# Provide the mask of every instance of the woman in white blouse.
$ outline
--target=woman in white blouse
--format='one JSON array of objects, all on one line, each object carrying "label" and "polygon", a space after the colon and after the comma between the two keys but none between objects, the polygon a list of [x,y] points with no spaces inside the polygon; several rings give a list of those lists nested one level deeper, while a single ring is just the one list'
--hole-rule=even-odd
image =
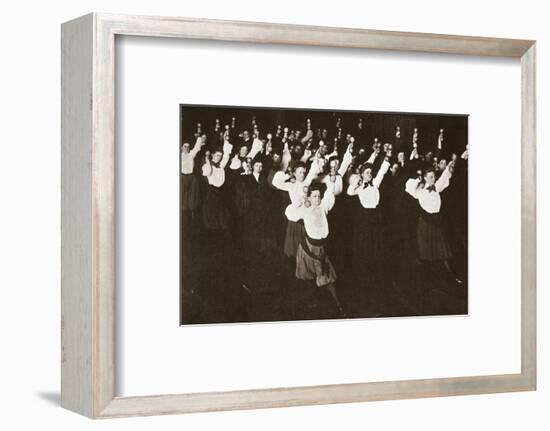
[{"label": "woman in white blouse", "polygon": [[346,265],[346,252],[349,248],[348,238],[350,237],[349,232],[349,221],[348,216],[349,200],[344,191],[344,184],[346,180],[348,169],[352,162],[353,158],[353,144],[350,144],[345,152],[341,164],[337,155],[337,149],[331,154],[324,157],[328,160],[328,171],[321,181],[326,184],[327,188],[335,197],[335,204],[333,209],[328,216],[331,229],[331,233],[328,246],[328,250],[332,257],[332,261],[337,271],[343,270]]},{"label": "woman in white blouse", "polygon": [[354,264],[356,275],[361,278],[369,277],[372,273],[372,265],[379,264],[383,261],[383,238],[381,214],[379,209],[380,195],[379,188],[390,165],[387,155],[375,176],[373,170],[373,163],[380,152],[377,148],[365,164],[360,167],[359,173],[351,176],[347,194],[351,196],[357,196],[360,204],[356,210],[353,225],[353,234]]},{"label": "woman in white blouse", "polygon": [[432,262],[442,261],[447,269],[454,277],[459,284],[462,281],[456,277],[450,267],[448,261],[452,256],[452,251],[445,234],[440,216],[441,202],[440,193],[449,186],[455,163],[455,161],[451,161],[437,180],[433,169],[428,169],[424,175],[423,182],[418,178],[409,179],[406,183],[405,188],[406,192],[418,201],[420,209],[420,214],[418,221],[417,237],[419,258],[423,261]]},{"label": "woman in white blouse", "polygon": [[194,173],[194,159],[206,142],[206,135],[198,137],[192,150],[189,142],[184,142],[181,149],[181,206],[184,211],[193,211],[198,207],[199,199],[199,187]]},{"label": "woman in white blouse", "polygon": [[229,142],[227,136],[222,150],[215,150],[212,155],[207,151],[205,155],[205,161],[202,167],[202,174],[207,180],[206,192],[202,212],[202,220],[205,228],[211,230],[227,230],[229,223],[229,211],[225,202],[222,188],[225,183],[225,168],[228,162],[233,147]]},{"label": "woman in white blouse", "polygon": [[[304,162],[298,162],[294,165],[293,176],[281,171],[277,172],[274,176],[272,182],[273,186],[280,190],[288,192],[291,203],[297,205],[303,202],[307,194],[309,186],[318,173],[318,165],[315,158],[306,176],[306,167]],[[295,259],[298,246],[304,235],[304,230],[303,223],[289,219],[287,225],[284,246],[284,252],[287,257]]]},{"label": "woman in white blouse", "polygon": [[326,246],[329,233],[329,226],[327,215],[334,205],[335,197],[331,190],[326,188],[325,184],[316,181],[309,188],[307,194],[298,202],[294,202],[288,206],[285,212],[288,219],[295,222],[302,220],[304,225],[305,233],[299,244],[296,255],[296,277],[301,280],[314,280],[317,287],[326,287],[333,297],[340,312],[344,315],[342,307],[335,290],[336,272],[330,260],[327,255]]}]

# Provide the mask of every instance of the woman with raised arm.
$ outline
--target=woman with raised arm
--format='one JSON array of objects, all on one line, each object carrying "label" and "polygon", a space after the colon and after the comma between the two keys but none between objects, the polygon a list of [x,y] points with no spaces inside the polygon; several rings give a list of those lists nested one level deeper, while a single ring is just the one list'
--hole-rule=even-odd
[{"label": "woman with raised arm", "polygon": [[440,215],[441,203],[441,198],[440,193],[449,186],[454,167],[455,161],[451,161],[441,175],[437,180],[433,169],[427,169],[422,180],[418,178],[409,179],[406,183],[405,188],[407,193],[417,200],[420,208],[420,215],[418,219],[417,235],[418,253],[420,260],[427,262],[442,262],[447,270],[455,279],[459,283],[463,282],[454,275],[448,261],[452,256],[452,251],[445,234]]},{"label": "woman with raised arm", "polygon": [[206,152],[204,165],[202,167],[202,175],[207,179],[205,198],[202,213],[202,219],[204,227],[208,230],[227,230],[229,222],[229,211],[226,203],[224,199],[222,187],[224,186],[226,178],[225,169],[228,162],[233,147],[228,140],[227,135],[224,142],[223,149],[215,149],[211,156],[209,151]]},{"label": "woman with raised arm", "polygon": [[321,180],[335,197],[335,206],[328,216],[331,232],[329,240],[328,249],[330,253],[333,257],[332,261],[338,272],[343,271],[346,263],[345,256],[348,249],[347,244],[348,238],[350,237],[348,228],[349,222],[347,218],[349,205],[347,201],[349,200],[348,196],[344,193],[344,177],[353,159],[352,153],[353,149],[353,143],[350,143],[343,157],[341,165],[338,156],[336,147],[328,159],[328,172],[323,176]]},{"label": "woman with raised arm", "polygon": [[273,192],[267,184],[266,176],[263,171],[263,164],[262,159],[259,155],[250,162],[251,167],[249,173],[239,175],[237,205],[238,219],[234,229],[237,236],[232,240],[232,244],[240,258],[238,262],[240,268],[237,272],[241,275],[244,286],[252,287],[257,286],[260,281],[253,278],[259,274],[271,274],[273,267],[273,258],[272,254],[275,249],[275,227],[271,221],[270,196]]},{"label": "woman with raised arm", "polygon": [[288,219],[296,222],[303,221],[305,233],[299,244],[296,255],[296,277],[301,280],[314,280],[317,287],[326,287],[332,296],[341,314],[345,316],[335,288],[336,273],[326,251],[326,245],[329,234],[329,226],[327,215],[334,205],[335,199],[331,190],[327,190],[326,185],[315,181],[308,189],[307,195],[298,202],[294,202],[288,206],[285,212]]},{"label": "woman with raised arm", "polygon": [[183,211],[193,211],[198,207],[199,195],[199,189],[196,178],[194,174],[194,159],[206,142],[206,134],[198,137],[192,150],[188,142],[184,142],[181,149],[181,204]]},{"label": "woman with raised arm", "polygon": [[[280,190],[288,192],[291,203],[296,204],[302,202],[307,193],[308,187],[316,176],[318,172],[318,164],[314,161],[306,177],[306,167],[304,162],[297,162],[294,167],[292,176],[282,171],[277,172],[273,177],[273,186]],[[289,220],[287,224],[287,228],[285,236],[284,249],[285,255],[290,258],[295,258],[298,246],[305,232],[303,224],[295,221]]]},{"label": "woman with raised arm", "polygon": [[379,188],[390,165],[387,156],[383,161],[375,177],[374,175],[372,162],[378,156],[379,148],[377,148],[366,163],[359,168],[359,175],[355,174],[350,177],[350,182],[347,192],[348,196],[358,196],[360,205],[357,209],[353,225],[353,241],[355,273],[363,279],[372,268],[372,264],[380,264],[383,257],[383,236],[381,220],[381,214],[379,209],[380,195]]}]

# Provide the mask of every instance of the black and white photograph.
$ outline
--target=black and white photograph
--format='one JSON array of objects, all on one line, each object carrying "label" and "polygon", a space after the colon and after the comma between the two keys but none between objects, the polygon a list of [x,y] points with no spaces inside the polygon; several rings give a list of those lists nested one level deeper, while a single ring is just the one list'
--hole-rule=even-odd
[{"label": "black and white photograph", "polygon": [[447,114],[337,111],[329,110],[180,105],[180,199],[181,255],[180,324],[199,324],[468,314],[468,116]]}]

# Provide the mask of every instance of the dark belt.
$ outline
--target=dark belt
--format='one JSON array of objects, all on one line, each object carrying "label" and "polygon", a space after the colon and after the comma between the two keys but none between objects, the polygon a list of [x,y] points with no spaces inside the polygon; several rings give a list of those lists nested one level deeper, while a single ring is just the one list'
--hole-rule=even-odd
[{"label": "dark belt", "polygon": [[[303,249],[305,253],[313,259],[321,262],[321,271],[323,275],[328,275],[329,269],[326,253],[324,247],[326,243],[326,239],[314,239],[310,237],[307,234],[302,237],[301,244]],[[317,256],[312,253],[309,247],[309,244],[316,246],[321,247],[321,255]]]}]

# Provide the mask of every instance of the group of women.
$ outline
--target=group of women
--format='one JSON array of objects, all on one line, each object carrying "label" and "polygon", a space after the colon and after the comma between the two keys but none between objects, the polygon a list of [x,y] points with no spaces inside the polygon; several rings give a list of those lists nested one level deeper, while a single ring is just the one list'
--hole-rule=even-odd
[{"label": "group of women", "polygon": [[340,276],[346,273],[346,282],[367,286],[375,276],[393,280],[400,275],[394,261],[405,260],[421,265],[441,265],[458,286],[463,282],[451,265],[454,251],[467,247],[467,144],[463,144],[460,152],[449,154],[445,146],[445,131],[441,128],[436,142],[419,147],[419,130],[415,129],[410,139],[401,136],[399,125],[390,140],[384,143],[376,137],[372,143],[343,132],[340,118],[333,127],[314,129],[311,120],[306,119],[303,130],[291,130],[283,125],[263,134],[254,120],[239,131],[234,116],[230,124],[222,128],[219,119],[208,132],[199,124],[190,139],[183,142],[181,149],[181,207],[183,215],[195,221],[193,229],[200,232],[200,236],[184,235],[183,246],[194,242],[227,242],[238,254],[243,287],[253,288],[254,280],[249,270],[252,266],[265,265],[284,253],[296,279],[328,289],[342,316],[347,315],[338,294]]}]

